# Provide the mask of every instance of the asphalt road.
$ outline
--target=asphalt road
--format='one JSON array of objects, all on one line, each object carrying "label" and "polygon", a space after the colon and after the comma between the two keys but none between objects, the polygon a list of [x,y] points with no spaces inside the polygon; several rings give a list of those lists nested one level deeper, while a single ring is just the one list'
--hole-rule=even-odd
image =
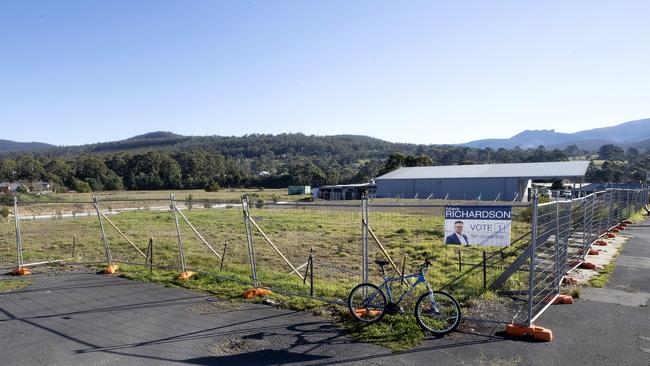
[{"label": "asphalt road", "polygon": [[429,339],[416,349],[402,353],[393,353],[381,347],[354,341],[335,326],[311,314],[277,309],[262,305],[231,303],[181,289],[172,289],[153,284],[142,284],[115,277],[78,273],[34,277],[34,284],[25,290],[0,295],[0,365],[154,365],[177,364],[202,365],[244,365],[297,364],[330,365],[342,364],[377,365],[461,364],[500,365],[520,364],[525,365],[583,364],[600,365],[650,365],[650,314],[647,303],[632,305],[650,293],[650,220],[625,232],[634,236],[626,245],[608,286],[603,290],[584,290],[585,299],[579,299],[572,305],[554,305],[536,323],[553,330],[555,340],[549,343],[515,339],[504,336],[501,325],[478,333],[457,332],[441,339]]}]

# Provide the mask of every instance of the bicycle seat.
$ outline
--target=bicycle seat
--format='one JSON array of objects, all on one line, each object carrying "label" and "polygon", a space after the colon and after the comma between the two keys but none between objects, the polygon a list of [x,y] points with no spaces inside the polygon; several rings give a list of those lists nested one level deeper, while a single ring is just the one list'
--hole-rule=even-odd
[{"label": "bicycle seat", "polygon": [[380,259],[376,259],[378,260],[375,260],[375,263],[380,266],[388,265],[389,263],[389,261]]}]

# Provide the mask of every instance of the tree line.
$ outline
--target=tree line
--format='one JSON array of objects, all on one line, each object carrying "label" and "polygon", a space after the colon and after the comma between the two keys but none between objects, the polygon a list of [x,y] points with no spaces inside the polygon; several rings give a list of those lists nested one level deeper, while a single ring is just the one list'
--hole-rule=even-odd
[{"label": "tree line", "polygon": [[[289,185],[305,185],[318,186],[330,184],[362,183],[402,166],[419,166],[464,164],[563,161],[589,157],[588,153],[573,145],[563,149],[548,150],[541,146],[531,149],[510,149],[472,148],[454,145],[430,145],[396,144],[363,136],[307,136],[300,134],[262,135],[249,135],[242,137],[188,137],[158,134],[121,142],[98,144],[84,147],[60,148],[50,151],[10,156],[0,160],[0,181],[48,181],[59,191],[70,189],[80,192],[110,190],[200,189],[217,190],[221,187],[285,187]],[[626,150],[613,145],[604,145],[596,157],[604,161],[590,166],[586,181],[599,182],[643,181],[650,163],[650,152],[630,148]]]}]

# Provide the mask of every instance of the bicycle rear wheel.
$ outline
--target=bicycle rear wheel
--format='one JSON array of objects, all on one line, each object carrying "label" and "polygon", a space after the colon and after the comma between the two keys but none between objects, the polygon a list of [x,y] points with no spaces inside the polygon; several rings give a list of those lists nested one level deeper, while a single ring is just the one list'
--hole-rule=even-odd
[{"label": "bicycle rear wheel", "polygon": [[353,317],[358,320],[368,323],[373,323],[378,321],[383,317],[386,304],[386,297],[379,287],[373,284],[367,283],[361,283],[351,290],[348,299],[348,307]]},{"label": "bicycle rear wheel", "polygon": [[456,300],[450,295],[441,291],[433,291],[430,293],[426,293],[421,296],[416,304],[415,315],[418,322],[423,329],[439,336],[451,332],[457,328],[461,319],[461,311],[460,306]]}]

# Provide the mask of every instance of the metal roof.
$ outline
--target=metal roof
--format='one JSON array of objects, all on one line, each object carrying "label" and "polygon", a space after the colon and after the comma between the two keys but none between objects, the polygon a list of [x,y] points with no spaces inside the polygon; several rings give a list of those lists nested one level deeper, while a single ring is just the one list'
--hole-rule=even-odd
[{"label": "metal roof", "polygon": [[403,167],[376,178],[376,180],[399,179],[430,179],[453,178],[498,178],[509,177],[544,178],[581,177],[585,175],[590,162],[588,161],[569,161],[567,162],[516,163],[502,164],[458,165],[448,166]]}]

